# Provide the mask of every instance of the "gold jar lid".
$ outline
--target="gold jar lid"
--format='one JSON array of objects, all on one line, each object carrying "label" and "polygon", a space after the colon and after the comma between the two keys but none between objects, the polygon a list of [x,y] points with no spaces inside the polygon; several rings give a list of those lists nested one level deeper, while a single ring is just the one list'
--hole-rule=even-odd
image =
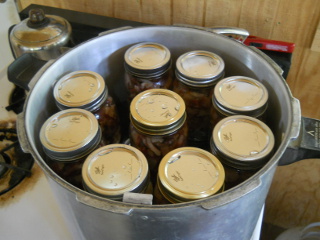
[{"label": "gold jar lid", "polygon": [[86,110],[73,108],[75,109],[63,110],[53,115],[45,121],[40,130],[40,140],[46,154],[53,159],[61,161],[72,161],[80,158],[86,155],[98,145],[101,139],[101,131],[97,120],[93,114]]},{"label": "gold jar lid", "polygon": [[74,108],[80,108],[85,109],[89,111],[93,111],[99,107],[105,100],[108,94],[107,88],[104,80],[101,75],[95,72],[89,71],[76,71],[68,74],[59,79],[55,85],[53,91],[57,106],[61,109]]},{"label": "gold jar lid", "polygon": [[256,80],[248,77],[240,76],[233,76],[220,80],[215,87],[213,98],[213,104],[226,115],[232,115],[239,114],[257,117],[264,113],[267,107],[268,97],[268,92],[266,88],[263,84]]},{"label": "gold jar lid", "polygon": [[182,82],[188,85],[196,87],[206,87],[214,85],[224,74],[225,63],[222,58],[218,55],[212,52],[196,50],[198,51],[194,51],[188,52],[182,55],[177,59],[176,64],[176,77]]},{"label": "gold jar lid", "polygon": [[186,117],[184,100],[176,93],[170,90],[164,89],[151,89],[143,92],[137,95],[132,101],[130,106],[131,120],[132,124],[140,131],[148,134],[159,135],[171,133],[177,130],[184,124]]},{"label": "gold jar lid", "polygon": [[171,65],[171,54],[168,48],[161,44],[153,42],[144,42],[131,46],[126,52],[124,57],[125,61],[125,66],[126,70],[138,76],[145,77],[149,76],[150,77],[155,77],[161,75],[169,69]]},{"label": "gold jar lid", "polygon": [[148,184],[148,164],[146,159],[142,152],[131,146],[123,144],[111,144],[100,148],[91,153],[84,162],[82,169],[82,176],[85,187],[88,191],[96,194],[116,200],[121,200],[122,196],[125,192],[142,192]]},{"label": "gold jar lid", "polygon": [[223,189],[225,177],[224,168],[218,159],[210,153],[202,149],[193,147],[181,147],[183,148],[178,148],[170,152],[164,156],[160,163],[158,171],[158,187],[161,192],[169,201],[174,203],[190,201],[205,198],[219,192]]},{"label": "gold jar lid", "polygon": [[255,169],[260,167],[268,161],[271,156],[274,146],[274,136],[268,125],[257,119],[252,117],[240,115],[235,115],[223,119],[217,123],[213,130],[212,137],[211,148],[221,161],[232,167],[240,169]]}]

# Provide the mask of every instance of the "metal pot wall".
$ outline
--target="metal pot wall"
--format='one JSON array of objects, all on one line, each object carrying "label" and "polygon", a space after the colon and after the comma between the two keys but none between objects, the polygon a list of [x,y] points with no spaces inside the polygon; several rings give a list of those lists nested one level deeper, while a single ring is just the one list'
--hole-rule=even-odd
[{"label": "metal pot wall", "polygon": [[[55,60],[48,63],[39,71],[30,84],[30,90],[25,104],[23,113],[18,116],[18,129],[19,137],[24,149],[32,154],[47,176],[65,215],[72,224],[73,231],[81,231],[85,239],[203,239],[246,240],[250,239],[264,203],[276,168],[287,147],[299,135],[301,118],[299,102],[293,98],[287,85],[277,70],[263,57],[254,50],[224,36],[218,35],[209,31],[183,27],[167,26],[155,26],[127,29],[102,35],[79,45]],[[262,82],[267,88],[269,92],[269,107],[267,113],[267,123],[275,135],[276,147],[274,155],[262,169],[249,179],[236,187],[206,199],[187,203],[164,205],[139,205],[117,202],[96,196],[78,189],[58,177],[46,164],[44,160],[45,156],[39,140],[39,131],[45,120],[54,113],[55,109],[52,91],[52,87],[56,80],[67,73],[78,70],[89,70],[97,72],[105,78],[108,86],[122,112],[123,124],[128,124],[127,104],[123,80],[123,64],[125,51],[132,45],[143,41],[151,41],[160,43],[168,47],[172,54],[174,62],[182,53],[193,50],[205,50],[214,52],[224,59],[226,67],[226,76],[243,75],[254,78]]]}]

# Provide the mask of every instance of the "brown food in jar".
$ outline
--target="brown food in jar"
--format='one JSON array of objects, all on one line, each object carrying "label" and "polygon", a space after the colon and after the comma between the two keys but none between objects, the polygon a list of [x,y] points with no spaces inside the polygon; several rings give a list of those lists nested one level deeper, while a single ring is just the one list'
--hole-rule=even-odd
[{"label": "brown food in jar", "polygon": [[164,135],[151,135],[142,133],[135,128],[131,123],[130,125],[130,139],[131,145],[135,147],[141,151],[147,158],[151,175],[151,179],[154,184],[157,173],[157,169],[162,158],[169,152],[174,149],[188,145],[187,144],[187,140],[188,128],[186,123],[178,130],[170,134]]},{"label": "brown food in jar", "polygon": [[172,80],[173,78],[171,69],[167,71],[162,75],[156,77],[148,78],[139,77],[132,74],[128,73],[125,74],[125,85],[128,91],[129,102],[130,101],[137,95],[142,92],[146,90],[160,88],[167,89],[171,89],[172,87]]},{"label": "brown food in jar", "polygon": [[243,170],[234,168],[222,163],[224,167],[225,173],[225,190],[231,189],[232,188],[240,184],[255,174],[259,169],[251,170]]},{"label": "brown food in jar", "polygon": [[93,113],[94,114],[98,121],[102,131],[102,139],[103,145],[105,145],[115,143],[119,143],[121,138],[121,132],[119,114],[118,116],[116,105],[112,97],[108,96],[104,104],[97,110],[91,113]]},{"label": "brown food in jar", "polygon": [[40,139],[45,155],[45,161],[52,170],[63,179],[76,187],[83,189],[82,188],[82,183],[81,172],[82,166],[86,158],[90,153],[103,144],[101,140],[101,129],[97,120],[93,114],[87,110],[71,108],[73,109],[63,110],[49,117],[42,126],[40,132]]},{"label": "brown food in jar", "polygon": [[121,137],[120,126],[120,122],[117,111],[116,105],[112,97],[109,93],[105,80],[101,75],[95,72],[84,70],[75,71],[65,75],[56,82],[53,92],[56,104],[60,110],[75,108],[78,108],[86,110],[94,114],[102,130],[102,137],[104,140],[104,144],[119,143]]},{"label": "brown food in jar", "polygon": [[212,97],[211,116],[211,124],[213,128],[220,120],[226,117],[237,115],[243,115],[253,117],[265,122],[266,118],[266,111],[268,104],[268,92],[266,88],[262,83],[255,79],[243,76],[232,76],[223,79],[219,81],[215,87]]},{"label": "brown food in jar", "polygon": [[210,146],[212,154],[216,156],[220,160],[224,167],[225,171],[225,188],[228,189],[233,188],[251,177],[264,166],[271,157],[273,153],[274,143],[274,137],[270,128],[263,122],[255,118],[242,115],[235,115],[233,116],[225,117],[217,123],[213,130],[211,139],[210,140]]},{"label": "brown food in jar", "polygon": [[47,157],[46,162],[51,169],[58,175],[63,179],[72,185],[80,189],[83,189],[81,172],[82,170],[83,163],[85,159],[85,157],[81,159],[75,161],[69,162],[64,162],[53,160]]},{"label": "brown food in jar", "polygon": [[101,147],[105,145],[102,138],[98,145],[84,156],[78,159],[71,161],[61,161],[52,159],[47,156],[46,155],[45,160],[49,167],[58,175],[63,179],[72,185],[79,188],[80,189],[84,189],[83,186],[83,182],[81,174],[83,164],[89,154],[96,149]]},{"label": "brown food in jar", "polygon": [[209,110],[211,105],[211,100],[215,84],[224,76],[224,67],[225,65],[223,59],[215,53],[201,50],[194,50],[183,54],[177,59],[176,64],[175,79],[173,85],[173,90],[181,96],[185,102],[186,106],[187,118],[189,129],[189,141],[192,141],[192,145],[196,146],[202,142],[207,142],[210,137],[210,114]]},{"label": "brown food in jar", "polygon": [[171,66],[171,54],[168,48],[161,44],[154,42],[143,42],[134,45],[127,49],[125,53],[124,59],[125,73],[125,85],[128,91],[129,102],[137,95],[142,92],[151,89],[155,89],[159,88],[170,89],[172,82],[172,76],[173,74]]},{"label": "brown food in jar", "polygon": [[211,106],[211,100],[213,92],[213,87],[207,88],[196,88],[188,86],[181,82],[176,79],[173,84],[173,90],[181,96],[185,102],[186,106],[187,117],[187,121],[189,130],[189,139],[196,141],[208,141],[211,135],[210,120],[211,118],[209,110]]},{"label": "brown food in jar", "polygon": [[[224,118],[231,116],[232,115],[225,115],[223,114],[219,111],[213,106],[211,106],[210,111],[210,129],[211,133],[216,124]],[[266,116],[265,111],[263,114],[255,118],[263,122],[266,122]],[[234,115],[236,115],[235,113]]]},{"label": "brown food in jar", "polygon": [[159,183],[157,183],[154,188],[153,195],[153,204],[159,205],[162,204],[173,204],[167,199],[166,199],[160,191],[158,184]]},{"label": "brown food in jar", "polygon": [[188,133],[188,127],[186,121],[185,103],[181,97],[176,93],[167,89],[149,89],[139,94],[131,101],[130,108],[130,126],[129,131],[131,144],[142,152],[146,157],[148,161],[151,174],[151,179],[154,184],[155,182],[159,164],[163,156],[173,149],[187,145]]},{"label": "brown food in jar", "polygon": [[221,120],[226,117],[228,116],[226,116],[221,113],[212,105],[210,108],[210,127],[211,133],[213,129],[216,124]]}]

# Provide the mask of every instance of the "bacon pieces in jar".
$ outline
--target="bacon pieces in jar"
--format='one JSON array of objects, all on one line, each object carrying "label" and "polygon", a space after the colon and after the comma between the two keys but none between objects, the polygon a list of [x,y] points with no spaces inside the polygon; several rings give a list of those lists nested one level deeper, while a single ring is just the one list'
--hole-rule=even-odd
[{"label": "bacon pieces in jar", "polygon": [[173,74],[171,67],[171,54],[168,48],[161,44],[152,42],[144,42],[135,45],[131,47],[126,51],[125,56],[125,62],[124,64],[126,72],[125,73],[125,85],[127,89],[130,101],[138,94],[146,90],[150,89],[159,88],[170,89],[172,84]]},{"label": "bacon pieces in jar", "polygon": [[187,119],[189,130],[189,140],[196,144],[199,142],[207,142],[210,137],[210,112],[211,100],[215,84],[224,76],[224,62],[222,58],[216,54],[206,51],[192,51],[184,54],[179,57],[176,62],[176,72],[173,87],[173,91],[177,92],[185,101],[188,118]]},{"label": "bacon pieces in jar", "polygon": [[130,108],[130,118],[131,122],[130,127],[130,139],[131,145],[143,152],[147,159],[149,164],[151,174],[151,178],[155,183],[157,171],[159,163],[163,156],[173,149],[187,145],[188,131],[186,120],[185,105],[183,99],[176,93],[170,90],[162,89],[151,89],[143,92],[136,96],[131,103]]}]

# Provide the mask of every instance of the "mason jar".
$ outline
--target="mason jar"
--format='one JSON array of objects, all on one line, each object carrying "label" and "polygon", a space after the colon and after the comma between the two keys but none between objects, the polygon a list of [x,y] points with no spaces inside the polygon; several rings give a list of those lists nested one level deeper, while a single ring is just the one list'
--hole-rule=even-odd
[{"label": "mason jar", "polygon": [[143,153],[134,147],[123,144],[110,144],[97,149],[88,156],[85,161],[82,168],[82,174],[84,189],[91,193],[107,198],[118,201],[122,201],[123,196],[125,192],[144,193],[152,194],[152,186],[149,177],[149,170],[147,161]]},{"label": "mason jar", "polygon": [[256,173],[259,169],[265,165],[272,156],[275,142],[273,133],[267,125],[258,119],[252,117],[241,115],[234,115],[223,119],[217,123],[213,130],[210,144],[212,153],[220,160],[224,167],[225,171],[225,189],[229,189],[241,183],[249,178]]},{"label": "mason jar", "polygon": [[224,75],[225,64],[222,58],[216,54],[211,52],[198,50],[194,51],[188,52],[179,57],[176,62],[176,67],[175,78],[173,82],[173,90],[181,96],[184,100],[186,105],[187,119],[189,130],[189,137],[190,143],[197,145],[200,142],[209,142],[210,136],[210,113],[211,101],[214,88],[216,84]]},{"label": "mason jar", "polygon": [[191,147],[183,147],[174,150],[165,155],[165,156],[161,161],[159,166],[157,184],[154,191],[154,200],[155,204],[162,204],[175,203],[188,202],[201,199],[206,198],[223,191],[224,185],[225,174],[223,166],[217,158],[209,152],[199,148]]},{"label": "mason jar", "polygon": [[126,52],[124,57],[125,77],[125,85],[128,92],[129,102],[139,93],[149,89],[159,88],[170,89],[172,84],[173,74],[171,66],[171,54],[168,48],[161,44],[153,42],[144,42],[131,46]]},{"label": "mason jar", "polygon": [[130,129],[129,133],[130,137],[130,144],[134,147],[138,148],[147,158],[151,174],[152,182],[155,184],[158,166],[161,160],[167,153],[176,148],[182,147],[187,144],[188,130],[186,122],[186,118],[185,105],[183,99],[176,93],[170,90],[164,89],[151,89],[138,94],[132,101],[130,107]]},{"label": "mason jar", "polygon": [[69,73],[58,80],[55,85],[53,91],[56,104],[60,110],[75,108],[79,108],[87,110],[94,114],[98,121],[102,131],[102,139],[104,144],[119,143],[121,138],[120,120],[118,114],[116,105],[111,95],[109,94],[107,86],[102,76],[95,72],[82,70]]},{"label": "mason jar", "polygon": [[211,117],[211,123],[213,128],[217,122],[221,120],[222,118],[234,115],[244,115],[254,117],[264,122],[266,117],[266,110],[268,106],[268,92],[266,88],[262,83],[255,79],[243,76],[234,76],[226,78],[219,81],[215,87],[214,92],[212,96]]},{"label": "mason jar", "polygon": [[101,130],[97,120],[93,114],[86,110],[73,108],[73,109],[63,110],[53,115],[45,121],[40,130],[40,141],[46,156],[45,160],[49,167],[59,176],[71,184],[81,189],[82,189],[82,182],[81,171],[83,162],[89,154],[101,145]]}]

